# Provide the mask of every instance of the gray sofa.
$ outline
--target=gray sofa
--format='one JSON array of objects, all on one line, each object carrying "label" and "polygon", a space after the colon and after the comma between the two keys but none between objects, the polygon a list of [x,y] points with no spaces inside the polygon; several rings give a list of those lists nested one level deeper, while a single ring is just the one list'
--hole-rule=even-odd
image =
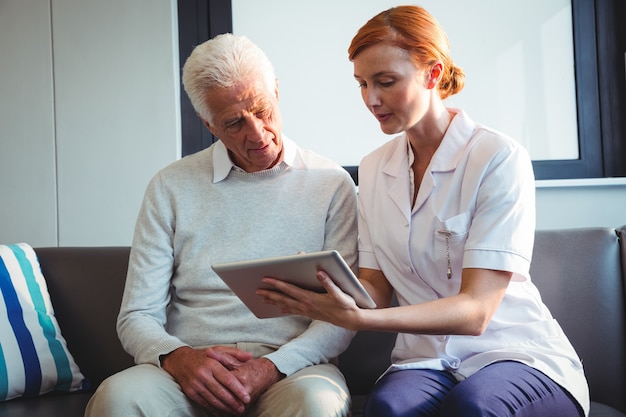
[{"label": "gray sofa", "polygon": [[[572,341],[583,361],[589,381],[592,401],[591,417],[626,416],[626,313],[625,309],[626,225],[618,229],[598,228],[537,231],[531,273],[545,301]],[[88,247],[76,248],[62,247],[36,249],[62,332],[75,359],[94,387],[110,374],[132,365],[132,358],[122,350],[115,331],[115,323],[124,283],[129,251],[128,247]],[[340,359],[340,366],[346,377],[353,396],[353,415],[359,417],[366,394],[380,373],[388,366],[395,335],[388,333],[360,332]],[[81,416],[92,392],[73,394],[55,394],[0,403],[0,417]]]}]

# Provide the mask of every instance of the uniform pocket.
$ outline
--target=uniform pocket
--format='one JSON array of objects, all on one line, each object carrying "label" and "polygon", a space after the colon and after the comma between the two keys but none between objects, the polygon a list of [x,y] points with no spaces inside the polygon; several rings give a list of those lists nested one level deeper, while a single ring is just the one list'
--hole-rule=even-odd
[{"label": "uniform pocket", "polygon": [[434,257],[437,267],[438,274],[441,279],[456,279],[460,280],[461,275],[464,247],[469,229],[470,217],[467,212],[455,216],[446,220],[435,218],[434,242]]}]

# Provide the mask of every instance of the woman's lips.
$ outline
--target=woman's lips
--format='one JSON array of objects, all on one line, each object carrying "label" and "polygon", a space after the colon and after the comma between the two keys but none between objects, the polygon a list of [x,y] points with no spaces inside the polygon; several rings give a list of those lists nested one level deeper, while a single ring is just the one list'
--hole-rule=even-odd
[{"label": "woman's lips", "polygon": [[378,114],[377,112],[375,115],[376,119],[380,122],[384,122],[391,118],[392,114],[393,113]]}]

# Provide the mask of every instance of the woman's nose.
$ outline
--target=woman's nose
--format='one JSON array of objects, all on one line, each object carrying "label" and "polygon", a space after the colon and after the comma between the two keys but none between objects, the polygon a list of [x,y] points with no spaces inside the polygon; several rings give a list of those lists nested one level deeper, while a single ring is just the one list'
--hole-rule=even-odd
[{"label": "woman's nose", "polygon": [[368,88],[363,90],[363,99],[368,108],[371,108],[380,105],[380,98],[376,90],[371,88]]}]

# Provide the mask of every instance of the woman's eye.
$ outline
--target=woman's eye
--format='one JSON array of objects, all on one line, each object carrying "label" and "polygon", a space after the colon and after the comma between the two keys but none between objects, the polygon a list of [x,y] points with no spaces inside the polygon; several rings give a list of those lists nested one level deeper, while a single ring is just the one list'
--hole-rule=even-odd
[{"label": "woman's eye", "polygon": [[389,87],[393,85],[394,83],[394,81],[382,81],[378,83],[383,87]]}]

